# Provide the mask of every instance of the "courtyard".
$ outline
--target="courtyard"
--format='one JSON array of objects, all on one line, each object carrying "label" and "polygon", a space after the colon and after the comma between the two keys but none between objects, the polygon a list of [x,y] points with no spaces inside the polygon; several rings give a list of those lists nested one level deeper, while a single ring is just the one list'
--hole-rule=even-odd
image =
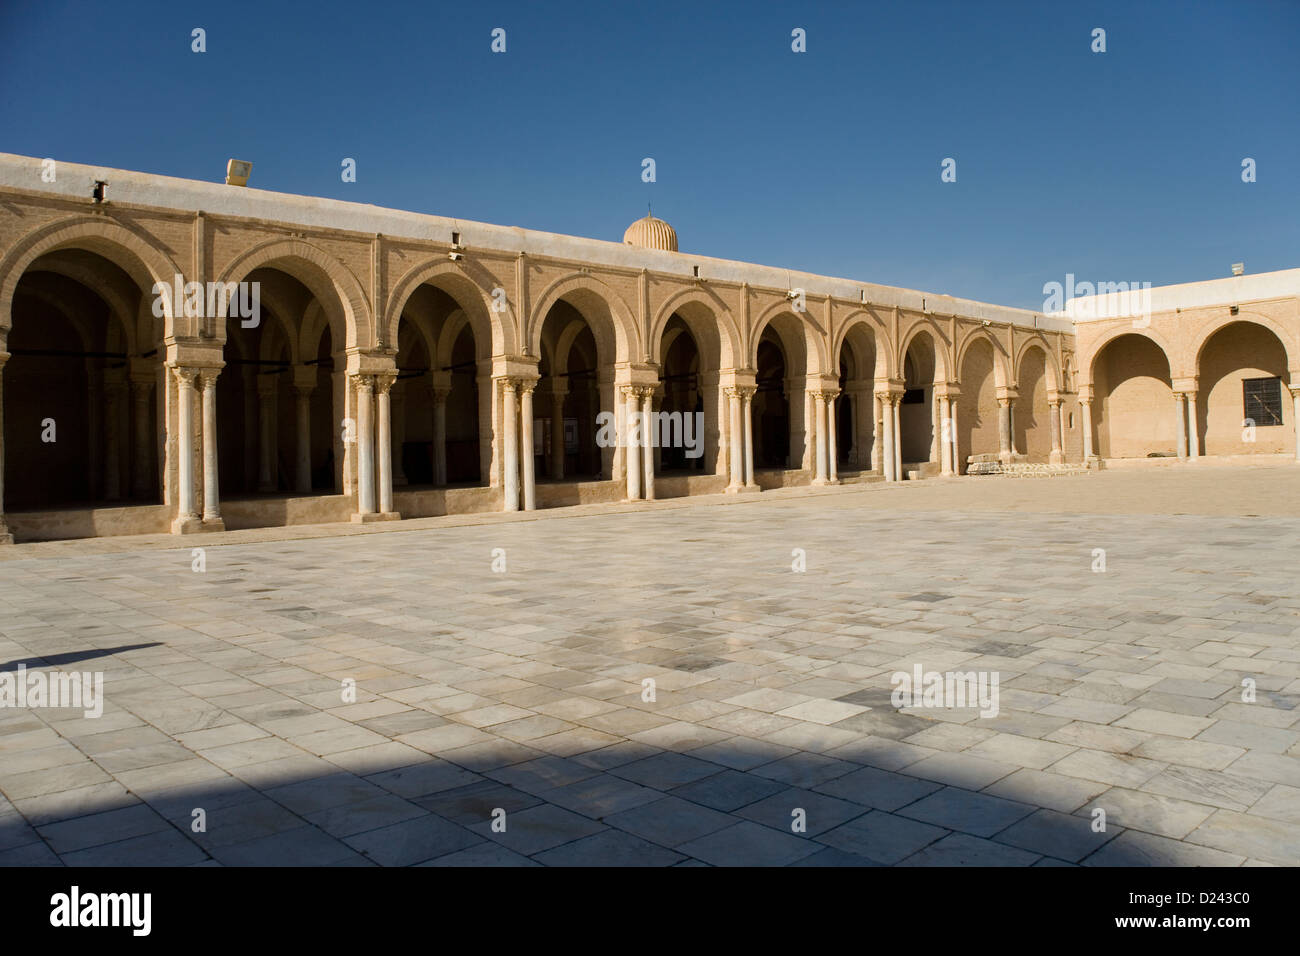
[{"label": "courtyard", "polygon": [[[0,671],[103,672],[103,716],[62,708],[0,708],[0,865],[1294,865],[1300,861],[1300,473],[1292,463],[1226,468],[1203,463],[1040,479],[988,478],[869,484],[398,522],[19,544],[0,552]],[[996,717],[970,707],[893,707],[890,675],[914,669],[997,674],[1001,696]]]}]

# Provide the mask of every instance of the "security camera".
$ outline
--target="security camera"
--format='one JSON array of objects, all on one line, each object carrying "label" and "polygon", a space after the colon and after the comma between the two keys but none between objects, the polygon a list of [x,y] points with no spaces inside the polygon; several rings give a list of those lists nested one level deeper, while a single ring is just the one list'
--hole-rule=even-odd
[{"label": "security camera", "polygon": [[987,327],[991,326],[991,324],[992,324],[990,320],[982,320],[982,326]]},{"label": "security camera", "polygon": [[463,254],[454,250],[449,253],[449,258],[453,261],[458,261],[463,258]]}]

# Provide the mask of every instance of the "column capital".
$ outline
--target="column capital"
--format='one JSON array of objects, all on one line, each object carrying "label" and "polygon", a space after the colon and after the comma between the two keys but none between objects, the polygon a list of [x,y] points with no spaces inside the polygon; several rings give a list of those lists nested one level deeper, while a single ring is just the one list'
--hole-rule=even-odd
[{"label": "column capital", "polygon": [[182,388],[193,389],[199,374],[199,369],[188,366],[169,366],[178,384]]},{"label": "column capital", "polygon": [[215,386],[217,380],[221,370],[217,368],[210,367],[199,370],[198,376],[203,388],[207,389]]},{"label": "column capital", "polygon": [[375,389],[377,394],[387,395],[397,379],[397,373],[394,369],[393,371],[382,372],[376,373],[373,377]]},{"label": "column capital", "polygon": [[374,389],[374,382],[372,374],[361,372],[355,372],[348,375],[355,389],[360,392],[371,393]]}]

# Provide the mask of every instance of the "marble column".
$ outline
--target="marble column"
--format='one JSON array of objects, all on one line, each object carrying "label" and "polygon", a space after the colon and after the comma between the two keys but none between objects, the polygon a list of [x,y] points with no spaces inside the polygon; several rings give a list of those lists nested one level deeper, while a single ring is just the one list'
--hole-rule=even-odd
[{"label": "marble column", "polygon": [[178,492],[177,517],[173,525],[173,532],[191,530],[199,521],[199,516],[195,508],[195,482],[193,454],[194,430],[193,413],[195,385],[197,370],[192,368],[176,367],[172,369],[177,382],[177,417],[178,421],[175,448],[178,469]]},{"label": "marble column", "polygon": [[372,404],[375,385],[373,378],[367,374],[355,374],[353,378],[356,400],[356,440],[358,464],[357,483],[357,514],[362,516],[375,514],[375,475],[374,460],[375,444],[372,423]]},{"label": "marble column", "polygon": [[959,399],[952,396],[949,400],[950,437],[952,466],[952,474],[959,477],[962,473],[962,462],[960,454],[960,448],[958,428],[958,411]]},{"label": "marble column", "polygon": [[932,432],[932,438],[928,461],[938,463],[941,458],[941,421],[940,400],[937,394],[933,394],[930,404]]},{"label": "marble column", "polygon": [[[1293,429],[1295,441],[1295,455],[1297,462],[1300,462],[1300,385],[1289,386],[1292,392],[1293,402]],[[0,531],[3,531],[3,501],[0,497]],[[0,456],[0,467],[2,467],[2,456]]]},{"label": "marble column", "polygon": [[645,500],[655,500],[655,447],[657,440],[653,403],[655,388],[646,386],[641,391],[642,417],[641,434],[642,442],[643,491]]},{"label": "marble column", "polygon": [[[4,349],[4,342],[0,339],[0,545],[13,543],[12,535],[8,530],[5,519],[3,486],[4,472],[4,426],[3,403],[3,372],[4,366],[10,356]],[[1297,405],[1300,409],[1300,398]]]},{"label": "marble column", "polygon": [[297,439],[295,489],[300,494],[310,494],[312,490],[311,457],[311,396],[314,388],[303,386],[294,386]]},{"label": "marble column", "polygon": [[838,484],[838,463],[836,402],[839,391],[828,391],[825,398],[827,421],[827,457],[828,469],[827,480],[829,484]]},{"label": "marble column", "polygon": [[513,512],[520,509],[518,420],[517,401],[517,382],[511,379],[503,379],[501,383],[503,399],[503,434],[502,438],[504,473],[503,485],[504,495],[504,510]]},{"label": "marble column", "polygon": [[642,439],[641,434],[642,427],[637,390],[634,386],[625,386],[623,390],[625,409],[625,424],[626,432],[624,437],[626,457],[627,501],[639,500],[641,496],[641,484],[643,473],[640,457]]},{"label": "marble column", "polygon": [[900,481],[904,480],[903,467],[901,421],[901,413],[902,395],[892,393],[891,398],[894,438],[893,450],[894,454],[894,481]]},{"label": "marble column", "polygon": [[882,410],[881,424],[882,438],[880,454],[883,476],[888,483],[896,480],[894,447],[896,439],[894,431],[894,421],[892,399],[887,393],[877,394],[876,399]]},{"label": "marble column", "polygon": [[873,393],[872,398],[873,431],[870,470],[884,474],[884,463],[882,452],[884,445],[884,435],[883,408],[880,396]]},{"label": "marble column", "polygon": [[815,469],[812,483],[816,485],[826,484],[828,475],[827,452],[827,405],[825,393],[820,391],[806,393],[813,403],[815,436]]},{"label": "marble column", "polygon": [[567,386],[562,385],[557,376],[551,379],[551,400],[552,404],[551,427],[551,454],[550,467],[551,479],[562,480],[565,475],[565,461],[566,451],[564,435],[564,400],[567,394]]},{"label": "marble column", "polygon": [[520,385],[520,450],[522,470],[523,507],[527,512],[536,509],[535,485],[534,429],[533,412],[533,394],[536,381],[522,381]]},{"label": "marble column", "polygon": [[741,389],[744,452],[743,453],[743,476],[745,486],[755,491],[759,490],[754,477],[753,408],[753,399],[758,388],[752,386],[747,386]]},{"label": "marble column", "polygon": [[1177,458],[1182,459],[1187,459],[1187,442],[1186,409],[1183,392],[1174,392],[1174,398],[1177,408]]},{"label": "marble column", "polygon": [[391,414],[391,390],[395,380],[395,373],[382,373],[374,376],[376,403],[376,441],[375,445],[377,496],[378,512],[385,515],[393,514],[393,460]]},{"label": "marble column", "polygon": [[1056,410],[1058,432],[1062,437],[1062,463],[1066,462],[1068,458],[1065,448],[1065,440],[1066,430],[1065,426],[1066,418],[1064,408],[1064,401],[1058,403]]},{"label": "marble column", "polygon": [[1085,463],[1090,459],[1094,457],[1093,430],[1091,411],[1092,400],[1080,399],[1081,422],[1083,443],[1083,454]]},{"label": "marble column", "polygon": [[743,402],[739,387],[732,386],[725,388],[729,409],[729,442],[730,450],[729,461],[730,481],[726,491],[736,492],[743,488],[745,481],[744,473],[745,469],[744,460],[742,411]]},{"label": "marble column", "polygon": [[953,475],[953,463],[954,459],[952,442],[953,430],[951,416],[952,400],[946,396],[941,396],[939,401],[940,405],[940,420],[939,424],[940,446],[940,463],[942,476],[948,477]]},{"label": "marble column", "polygon": [[260,445],[258,483],[258,490],[262,492],[272,492],[277,490],[276,433],[276,398],[278,382],[274,376],[263,376],[263,381],[258,385],[259,403],[259,427]]},{"label": "marble column", "polygon": [[1200,444],[1197,405],[1197,397],[1195,392],[1187,392],[1189,435],[1189,457],[1194,459],[1200,456]]},{"label": "marble column", "polygon": [[151,425],[151,405],[153,384],[150,379],[131,381],[131,395],[133,416],[133,448],[131,460],[131,493],[134,498],[144,498],[149,496],[152,486],[152,473],[150,465],[150,451],[154,437]]},{"label": "marble column", "polygon": [[999,456],[1003,463],[1009,462],[1012,454],[1011,433],[1011,408],[1012,400],[1008,398],[998,398],[999,410]]},{"label": "marble column", "polygon": [[1062,403],[1060,400],[1051,400],[1049,404],[1049,419],[1051,442],[1051,449],[1049,457],[1049,464],[1063,464],[1062,438],[1060,418],[1060,411]]},{"label": "marble column", "polygon": [[219,500],[219,476],[216,386],[220,370],[215,368],[205,368],[200,372],[199,379],[202,385],[202,451],[203,473],[203,524],[209,525],[222,523]]}]

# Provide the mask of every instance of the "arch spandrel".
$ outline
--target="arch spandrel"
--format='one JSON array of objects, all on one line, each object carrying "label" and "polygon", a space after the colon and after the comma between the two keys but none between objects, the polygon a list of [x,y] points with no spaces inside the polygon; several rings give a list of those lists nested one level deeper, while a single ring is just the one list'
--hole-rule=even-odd
[{"label": "arch spandrel", "polygon": [[[396,342],[398,325],[412,296],[423,285],[432,285],[449,295],[466,314],[476,338],[490,354],[515,354],[519,348],[516,333],[518,321],[513,298],[506,287],[486,269],[481,270],[482,275],[472,275],[463,262],[453,262],[444,258],[421,262],[408,269],[394,285],[389,295],[385,313],[385,340],[390,343]],[[505,289],[505,296],[493,296],[496,289]],[[497,302],[504,302],[504,311],[497,311]]]},{"label": "arch spandrel", "polygon": [[585,273],[570,273],[551,282],[538,298],[530,316],[527,338],[531,355],[540,355],[543,328],[550,311],[557,302],[564,300],[580,312],[590,327],[606,364],[641,361],[642,343],[632,309],[614,289],[595,276]]}]

